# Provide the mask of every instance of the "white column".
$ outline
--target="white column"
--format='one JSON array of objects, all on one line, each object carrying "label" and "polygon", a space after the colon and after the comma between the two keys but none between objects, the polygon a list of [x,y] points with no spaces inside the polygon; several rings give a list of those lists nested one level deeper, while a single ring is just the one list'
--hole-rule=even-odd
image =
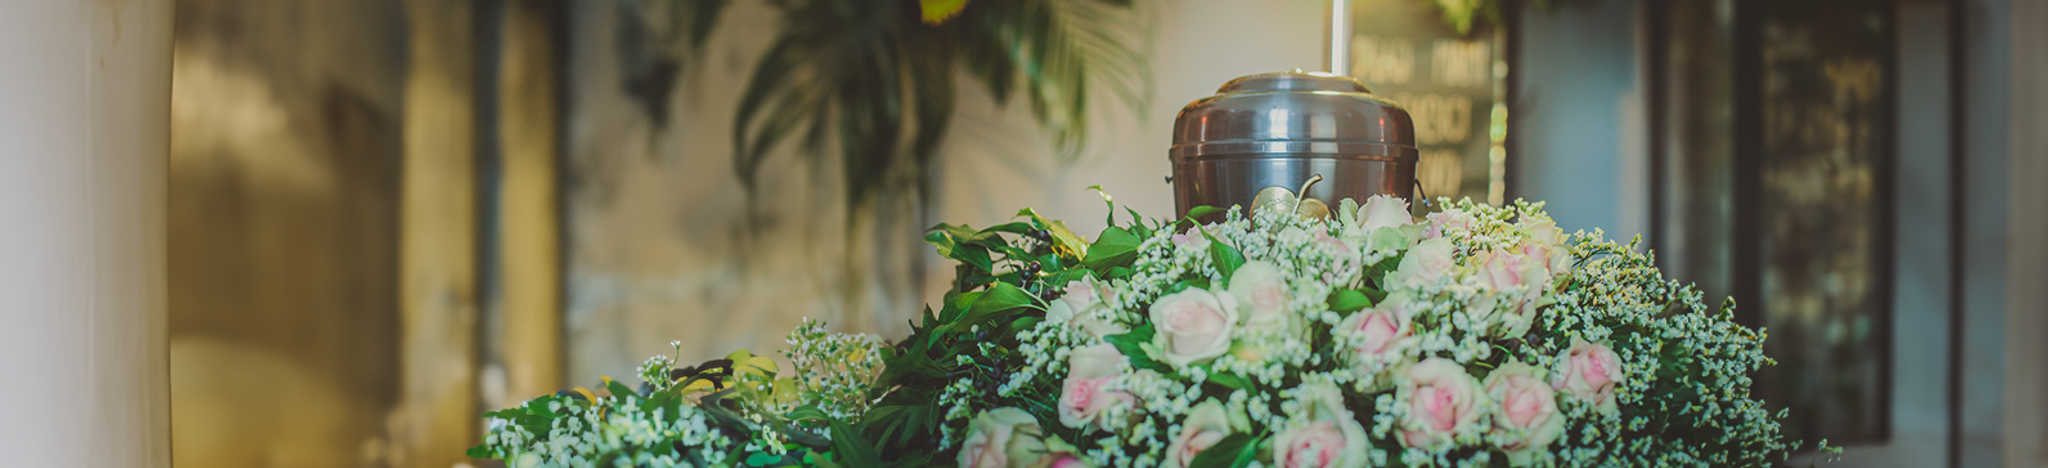
[{"label": "white column", "polygon": [[0,465],[30,467],[163,467],[169,465],[169,415],[166,322],[163,297],[165,168],[167,153],[172,1],[130,0],[0,0],[0,403]]}]

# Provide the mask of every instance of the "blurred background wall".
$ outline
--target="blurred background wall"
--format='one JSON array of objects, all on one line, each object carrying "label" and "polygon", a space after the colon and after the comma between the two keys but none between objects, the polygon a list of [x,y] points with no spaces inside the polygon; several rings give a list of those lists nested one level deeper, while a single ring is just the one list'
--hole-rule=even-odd
[{"label": "blurred background wall", "polygon": [[176,464],[183,466],[374,466],[386,464],[387,423],[398,400],[398,206],[406,48],[405,13],[397,1],[269,2],[187,0],[178,2],[174,52],[169,214],[170,326]]},{"label": "blurred background wall", "polygon": [[[840,331],[907,334],[906,321],[938,296],[951,270],[918,239],[935,222],[984,226],[1009,221],[1020,207],[1065,219],[1084,236],[1104,228],[1102,197],[1086,189],[1098,184],[1119,203],[1156,217],[1171,211],[1165,152],[1173,114],[1227,80],[1252,73],[1322,68],[1328,4],[1320,0],[1241,2],[1223,0],[1139,0],[1128,27],[1144,52],[1147,94],[1130,102],[1098,96],[1088,126],[1094,138],[1070,155],[1013,98],[962,85],[926,198],[883,198],[864,209],[846,204],[842,163],[785,147],[768,156],[753,197],[734,174],[733,114],[759,57],[770,47],[782,20],[763,2],[730,2],[699,47],[686,47],[688,14],[711,0],[180,1],[177,6],[170,167],[170,327],[175,457],[180,466],[449,466],[475,441],[479,413],[607,376],[628,380],[642,358],[671,351],[673,339],[686,363],[717,358],[734,348],[772,354],[805,317],[829,321]],[[1476,123],[1464,167],[1438,178],[1458,189],[1433,195],[1543,199],[1566,229],[1605,228],[1611,238],[1644,233],[1673,278],[1698,283],[1714,298],[1743,297],[1744,310],[1773,327],[1777,356],[1824,353],[1806,363],[1836,372],[1862,400],[1838,406],[1804,436],[1854,443],[1848,462],[1856,466],[2023,466],[2048,416],[2030,390],[2047,389],[2048,353],[2016,339],[2025,330],[2047,332],[2041,300],[2019,293],[2043,280],[2003,253],[2040,232],[2007,167],[2024,167],[2025,65],[2048,62],[2013,30],[2027,10],[2005,0],[1808,2],[1876,12],[1880,28],[1870,50],[1888,63],[1874,92],[1888,113],[1858,113],[1880,126],[1862,137],[1882,145],[1746,152],[1765,74],[1741,50],[1761,51],[1769,15],[1755,2],[1503,1],[1500,21],[1461,34],[1444,25],[1410,31],[1415,49],[1370,48],[1357,75],[1393,72],[1377,63],[1425,56],[1411,65],[1417,82],[1381,88],[1393,92],[1431,93],[1433,44],[1493,47],[1477,69],[1493,72],[1464,115]],[[1744,244],[1773,225],[1795,235],[1849,232],[1864,239],[1847,265],[1862,286],[1831,294],[1881,305],[1805,306],[1764,300],[1760,244]],[[1867,215],[1852,226],[1767,224],[1764,160],[1740,154],[1838,155],[1857,163],[1826,167],[1825,174],[1869,173],[1846,209]],[[1826,327],[1799,334],[1773,317],[1876,321],[1849,341],[1830,339]],[[1433,15],[1429,6],[1359,2],[1355,15]],[[1361,30],[1372,45],[1395,33]]]}]

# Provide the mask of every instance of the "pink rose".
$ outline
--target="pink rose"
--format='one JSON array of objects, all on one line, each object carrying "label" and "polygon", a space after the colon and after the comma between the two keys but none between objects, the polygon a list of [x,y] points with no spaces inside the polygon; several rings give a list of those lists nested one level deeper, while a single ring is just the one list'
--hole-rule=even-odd
[{"label": "pink rose", "polygon": [[1236,302],[1228,292],[1218,294],[1199,288],[1190,288],[1180,292],[1161,297],[1151,305],[1149,316],[1157,329],[1154,344],[1162,355],[1160,359],[1176,366],[1185,366],[1213,359],[1229,351],[1237,317]]},{"label": "pink rose", "polygon": [[1453,257],[1455,246],[1447,239],[1435,238],[1422,241],[1407,251],[1390,280],[1396,286],[1412,288],[1434,283],[1448,277],[1457,266]]},{"label": "pink rose", "polygon": [[1557,246],[1545,246],[1533,243],[1525,242],[1519,248],[1520,252],[1538,267],[1543,269],[1548,275],[1553,276],[1563,273],[1569,269],[1570,257],[1563,247]]},{"label": "pink rose", "polygon": [[[1172,242],[1180,249],[1187,250],[1204,250],[1208,248],[1209,242],[1208,238],[1201,230],[1206,228],[1198,226],[1199,227],[1192,227],[1181,233],[1176,234],[1171,237]],[[1212,223],[1206,226],[1213,229],[1219,225],[1215,223]]]},{"label": "pink rose", "polygon": [[1398,296],[1391,296],[1374,307],[1351,315],[1337,325],[1336,332],[1352,339],[1354,353],[1345,356],[1352,365],[1352,369],[1362,377],[1377,375],[1384,365],[1396,362],[1412,335],[1412,313]]},{"label": "pink rose", "polygon": [[1241,319],[1247,324],[1266,323],[1281,319],[1281,313],[1292,298],[1291,290],[1278,266],[1269,261],[1255,260],[1244,263],[1231,275],[1228,291],[1239,301]]},{"label": "pink rose", "polygon": [[1443,237],[1447,231],[1456,230],[1469,231],[1476,221],[1474,217],[1460,209],[1452,209],[1429,214],[1426,218],[1429,223],[1422,234],[1425,239]]},{"label": "pink rose", "polygon": [[1283,447],[1276,446],[1276,465],[1287,468],[1324,467],[1333,466],[1333,462],[1339,457],[1339,449],[1345,445],[1342,434],[1332,422],[1323,421],[1311,423],[1305,427],[1298,429],[1288,445]]},{"label": "pink rose", "polygon": [[1028,468],[1094,468],[1079,457],[1080,450],[1057,437],[1048,437],[1044,439],[1045,448],[1042,456],[1038,457],[1036,461],[1028,465]]},{"label": "pink rose", "polygon": [[1222,404],[1215,400],[1207,400],[1191,409],[1183,423],[1181,433],[1176,436],[1169,445],[1164,466],[1170,468],[1186,468],[1194,458],[1234,432],[1231,421]]},{"label": "pink rose", "polygon": [[1327,283],[1339,283],[1341,275],[1355,272],[1362,267],[1361,260],[1361,253],[1358,249],[1354,248],[1352,243],[1326,233],[1315,233],[1315,243],[1330,251],[1338,259],[1336,267],[1324,273],[1322,280]]},{"label": "pink rose", "polygon": [[1387,227],[1396,227],[1415,223],[1406,200],[1385,195],[1374,195],[1368,199],[1364,205],[1360,207],[1357,216],[1363,233],[1368,234],[1380,228]]},{"label": "pink rose", "polygon": [[1272,443],[1274,466],[1286,468],[1364,468],[1369,463],[1368,454],[1369,444],[1364,430],[1350,411],[1344,407],[1341,391],[1331,384],[1310,384],[1299,388],[1302,412],[1291,416],[1300,424],[1276,434]]},{"label": "pink rose", "polygon": [[1481,283],[1494,292],[1477,296],[1471,306],[1483,316],[1491,317],[1497,314],[1507,314],[1499,320],[1503,327],[1494,330],[1504,336],[1518,336],[1525,334],[1534,320],[1533,314],[1541,304],[1550,280],[1548,271],[1542,263],[1517,250],[1496,249],[1480,253],[1472,259],[1479,265],[1479,278]]},{"label": "pink rose", "polygon": [[1533,218],[1524,215],[1516,224],[1527,232],[1520,249],[1527,255],[1546,268],[1551,275],[1563,274],[1569,267],[1570,258],[1564,244],[1567,239],[1562,230],[1557,227],[1554,220],[1547,218]]},{"label": "pink rose", "polygon": [[1482,279],[1486,285],[1497,291],[1506,291],[1524,285],[1531,263],[1519,252],[1497,249],[1480,253],[1476,259],[1482,266]]},{"label": "pink rose", "polygon": [[1565,416],[1558,411],[1553,390],[1544,380],[1544,371],[1517,361],[1510,361],[1489,374],[1485,381],[1485,389],[1489,398],[1500,403],[1494,410],[1493,431],[1497,437],[1506,441],[1500,448],[1509,455],[1511,464],[1515,466],[1528,466],[1538,452],[1563,434]]},{"label": "pink rose", "polygon": [[1063,294],[1059,300],[1065,303],[1074,311],[1080,311],[1087,310],[1100,303],[1098,299],[1092,278],[1086,278],[1082,280],[1072,280],[1063,289]]},{"label": "pink rose", "polygon": [[1098,344],[1075,349],[1069,356],[1069,372],[1062,389],[1058,404],[1060,422],[1070,428],[1080,428],[1093,423],[1109,428],[1110,421],[1100,418],[1102,411],[1113,406],[1134,404],[1136,398],[1128,392],[1110,389],[1111,385],[1128,366],[1128,359],[1110,344]]},{"label": "pink rose", "polygon": [[1560,390],[1596,405],[1596,409],[1604,413],[1612,413],[1618,409],[1614,393],[1616,386],[1625,380],[1626,376],[1620,358],[1607,346],[1574,339],[1574,345],[1559,356],[1563,369],[1561,373],[1553,377],[1551,384],[1554,389]]},{"label": "pink rose", "polygon": [[1473,429],[1485,399],[1477,381],[1455,362],[1445,358],[1431,357],[1411,366],[1403,373],[1407,380],[1402,383],[1402,393],[1406,395],[1408,408],[1402,423],[1404,441],[1410,447],[1429,449],[1450,444],[1454,435]]},{"label": "pink rose", "polygon": [[1043,432],[1036,419],[1021,409],[1005,407],[984,412],[970,422],[969,433],[958,455],[957,464],[962,468],[1022,468],[1031,460],[1036,460],[1046,452]]}]

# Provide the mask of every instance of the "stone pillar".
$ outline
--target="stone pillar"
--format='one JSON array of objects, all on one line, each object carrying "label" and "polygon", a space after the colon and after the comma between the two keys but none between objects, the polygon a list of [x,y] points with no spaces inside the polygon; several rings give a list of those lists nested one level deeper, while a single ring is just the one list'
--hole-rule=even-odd
[{"label": "stone pillar", "polygon": [[502,177],[499,195],[499,259],[503,271],[501,293],[503,359],[507,370],[507,400],[499,405],[515,404],[563,388],[561,241],[562,220],[558,203],[559,159],[556,33],[549,19],[567,7],[538,1],[519,1],[506,4],[500,47],[502,61],[498,69],[500,114],[498,130],[502,151]]},{"label": "stone pillar", "polygon": [[6,466],[95,467],[164,467],[169,465],[168,359],[164,299],[164,223],[173,1],[107,0],[9,0],[0,3],[0,105],[0,373],[6,383],[0,389],[0,458]]},{"label": "stone pillar", "polygon": [[475,5],[471,2],[423,1],[406,3],[409,41],[403,117],[404,123],[400,229],[400,397],[391,462],[394,466],[447,467],[469,462],[463,451],[479,441],[476,436],[482,421],[476,399],[477,255],[475,60]]}]

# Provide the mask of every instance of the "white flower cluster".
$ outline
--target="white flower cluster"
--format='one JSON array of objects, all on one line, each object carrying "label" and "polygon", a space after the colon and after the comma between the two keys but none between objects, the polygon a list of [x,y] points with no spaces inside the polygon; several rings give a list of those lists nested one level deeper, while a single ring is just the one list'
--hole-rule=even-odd
[{"label": "white flower cluster", "polygon": [[497,418],[484,439],[484,444],[472,450],[472,456],[483,455],[504,460],[511,468],[636,466],[670,468],[730,466],[733,461],[726,459],[736,443],[734,436],[709,423],[705,413],[688,405],[658,407],[646,412],[639,406],[644,402],[631,395],[600,397],[593,401],[558,395],[533,400],[521,407],[498,412],[519,412],[523,416],[543,418],[547,423],[531,427]]},{"label": "white flower cluster", "polygon": [[[1140,243],[1128,270],[1046,286],[1064,293],[1048,307],[1045,321],[1017,335],[1021,367],[1010,370],[996,398],[1056,405],[1037,420],[1017,418],[1018,409],[973,407],[989,398],[963,382],[946,388],[939,400],[948,409],[944,435],[962,467],[993,467],[988,461],[1033,457],[1043,466],[1188,467],[1199,459],[1237,461],[1217,466],[1492,466],[1503,457],[1510,466],[1701,466],[1757,463],[1790,447],[1778,440],[1778,424],[1748,392],[1748,374],[1764,364],[1760,335],[1732,323],[1727,313],[1706,314],[1695,291],[1663,280],[1647,257],[1591,234],[1566,237],[1535,203],[1503,209],[1464,201],[1417,221],[1399,199],[1376,197],[1360,206],[1346,199],[1334,219],[1303,219],[1261,211],[1248,220],[1233,211],[1222,222],[1154,232]],[[953,439],[982,440],[994,431],[1046,448],[1032,453],[997,453],[987,444],[954,445]]]},{"label": "white flower cluster", "polygon": [[873,402],[869,394],[882,367],[882,348],[887,345],[875,335],[833,333],[826,329],[825,323],[806,318],[804,324],[793,330],[786,341],[791,347],[783,353],[793,363],[796,386],[806,403],[816,404],[826,415],[836,419],[852,418],[864,413]]}]

